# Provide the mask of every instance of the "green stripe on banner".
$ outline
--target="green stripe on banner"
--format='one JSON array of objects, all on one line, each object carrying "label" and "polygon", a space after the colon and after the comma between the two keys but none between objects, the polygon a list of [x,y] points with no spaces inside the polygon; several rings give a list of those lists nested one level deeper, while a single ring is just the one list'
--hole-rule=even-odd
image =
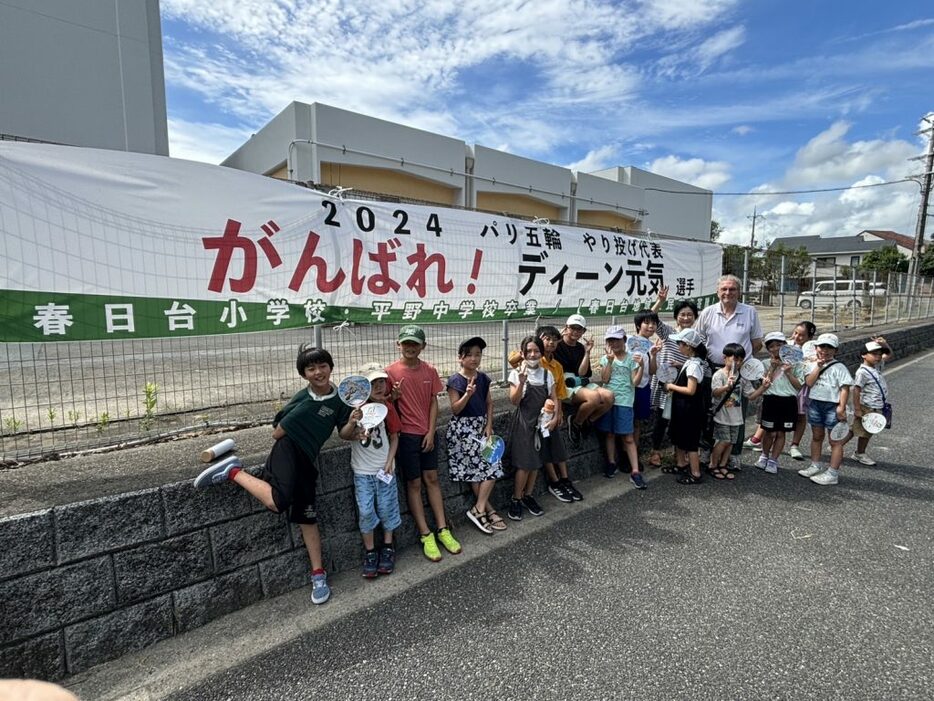
[{"label": "green stripe on banner", "polygon": [[[275,331],[348,321],[360,324],[439,323],[461,323],[564,316],[577,312],[587,315],[606,316],[630,314],[649,307],[651,302],[643,300],[610,304],[594,302],[593,306],[540,308],[534,300],[512,300],[504,304],[481,299],[442,301],[427,306],[417,302],[374,301],[371,308],[326,306],[320,298],[300,301],[274,300],[264,303],[251,302],[194,300],[2,290],[0,294],[0,339],[4,342],[43,342],[193,336]],[[716,295],[693,298],[700,308],[716,301]]]}]

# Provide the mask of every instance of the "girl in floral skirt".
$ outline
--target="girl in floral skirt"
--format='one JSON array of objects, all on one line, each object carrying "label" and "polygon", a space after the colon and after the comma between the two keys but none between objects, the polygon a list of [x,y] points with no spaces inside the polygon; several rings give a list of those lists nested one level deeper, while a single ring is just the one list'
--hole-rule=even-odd
[{"label": "girl in floral skirt", "polygon": [[505,530],[506,523],[489,504],[489,498],[496,480],[503,476],[501,461],[490,464],[482,455],[483,446],[493,434],[493,403],[490,391],[491,379],[484,373],[478,370],[486,344],[481,337],[473,337],[461,343],[458,349],[458,356],[461,369],[447,380],[447,388],[452,414],[446,433],[450,479],[454,481],[470,483],[476,499],[474,506],[468,510],[467,517],[483,533],[492,535],[496,530]]}]

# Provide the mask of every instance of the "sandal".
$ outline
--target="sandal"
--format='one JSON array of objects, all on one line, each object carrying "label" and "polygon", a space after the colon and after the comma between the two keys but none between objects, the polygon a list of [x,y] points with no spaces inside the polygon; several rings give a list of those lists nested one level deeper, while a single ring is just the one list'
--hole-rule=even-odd
[{"label": "sandal", "polygon": [[495,510],[488,510],[485,515],[488,519],[490,526],[493,531],[502,531],[507,529],[507,525],[506,523]]},{"label": "sandal", "polygon": [[661,467],[662,461],[661,456],[658,451],[653,451],[649,457],[647,462],[649,466],[653,468],[657,468]]},{"label": "sandal", "polygon": [[735,479],[735,475],[727,470],[725,467],[718,467],[716,468],[707,468],[707,472],[717,480],[731,480]]},{"label": "sandal", "polygon": [[661,472],[667,474],[683,475],[688,473],[688,469],[687,466],[667,465],[661,468]]},{"label": "sandal", "polygon": [[493,531],[489,520],[486,513],[480,512],[475,506],[468,510],[467,515],[470,521],[482,532],[488,535],[492,535]]},{"label": "sandal", "polygon": [[685,485],[695,485],[701,483],[702,479],[702,475],[695,476],[689,473],[677,479],[677,483]]}]

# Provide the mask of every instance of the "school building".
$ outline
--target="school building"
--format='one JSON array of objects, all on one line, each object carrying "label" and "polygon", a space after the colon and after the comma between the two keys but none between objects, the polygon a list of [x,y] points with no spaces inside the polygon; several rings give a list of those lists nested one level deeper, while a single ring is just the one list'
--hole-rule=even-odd
[{"label": "school building", "polygon": [[292,102],[224,161],[221,165],[288,180],[312,183],[323,188],[347,187],[361,193],[495,212],[516,216],[663,236],[709,241],[712,192],[631,166],[584,173],[445,136],[319,103]]}]

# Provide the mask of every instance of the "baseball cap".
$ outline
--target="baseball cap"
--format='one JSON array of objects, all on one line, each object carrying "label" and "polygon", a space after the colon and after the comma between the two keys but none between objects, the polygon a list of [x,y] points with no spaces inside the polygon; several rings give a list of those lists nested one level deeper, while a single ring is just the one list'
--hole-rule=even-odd
[{"label": "baseball cap", "polygon": [[617,326],[610,326],[606,331],[604,337],[606,339],[626,339],[626,333],[623,326],[615,325]]},{"label": "baseball cap", "polygon": [[768,345],[767,344],[773,341],[779,341],[783,343],[787,343],[787,340],[783,332],[778,331],[776,332],[771,332],[766,335],[764,339],[764,344]]},{"label": "baseball cap", "polygon": [[568,317],[566,324],[567,327],[576,326],[584,327],[586,330],[587,326],[585,317],[580,314],[573,314]]},{"label": "baseball cap", "polygon": [[359,374],[365,376],[368,381],[372,382],[376,379],[382,378],[387,380],[389,379],[387,374],[379,363],[373,362],[365,364],[361,369]]},{"label": "baseball cap", "polygon": [[884,353],[889,353],[891,349],[875,341],[871,341],[866,343],[864,352],[869,353],[875,351],[881,351]]},{"label": "baseball cap", "polygon": [[833,334],[829,333],[825,333],[818,336],[815,343],[816,346],[828,345],[834,348],[838,348],[839,344],[839,340],[837,336]]},{"label": "baseball cap", "polygon": [[401,328],[399,333],[398,340],[400,343],[408,341],[416,342],[422,345],[426,345],[426,336],[424,330],[420,327],[416,325],[406,325]]},{"label": "baseball cap", "polygon": [[466,352],[470,348],[475,347],[479,347],[482,352],[487,346],[487,344],[482,337],[471,337],[459,345],[458,350],[458,354],[459,356]]},{"label": "baseball cap", "polygon": [[687,328],[677,333],[669,336],[669,340],[677,342],[682,342],[694,348],[704,343],[704,338],[702,334],[693,328]]}]

